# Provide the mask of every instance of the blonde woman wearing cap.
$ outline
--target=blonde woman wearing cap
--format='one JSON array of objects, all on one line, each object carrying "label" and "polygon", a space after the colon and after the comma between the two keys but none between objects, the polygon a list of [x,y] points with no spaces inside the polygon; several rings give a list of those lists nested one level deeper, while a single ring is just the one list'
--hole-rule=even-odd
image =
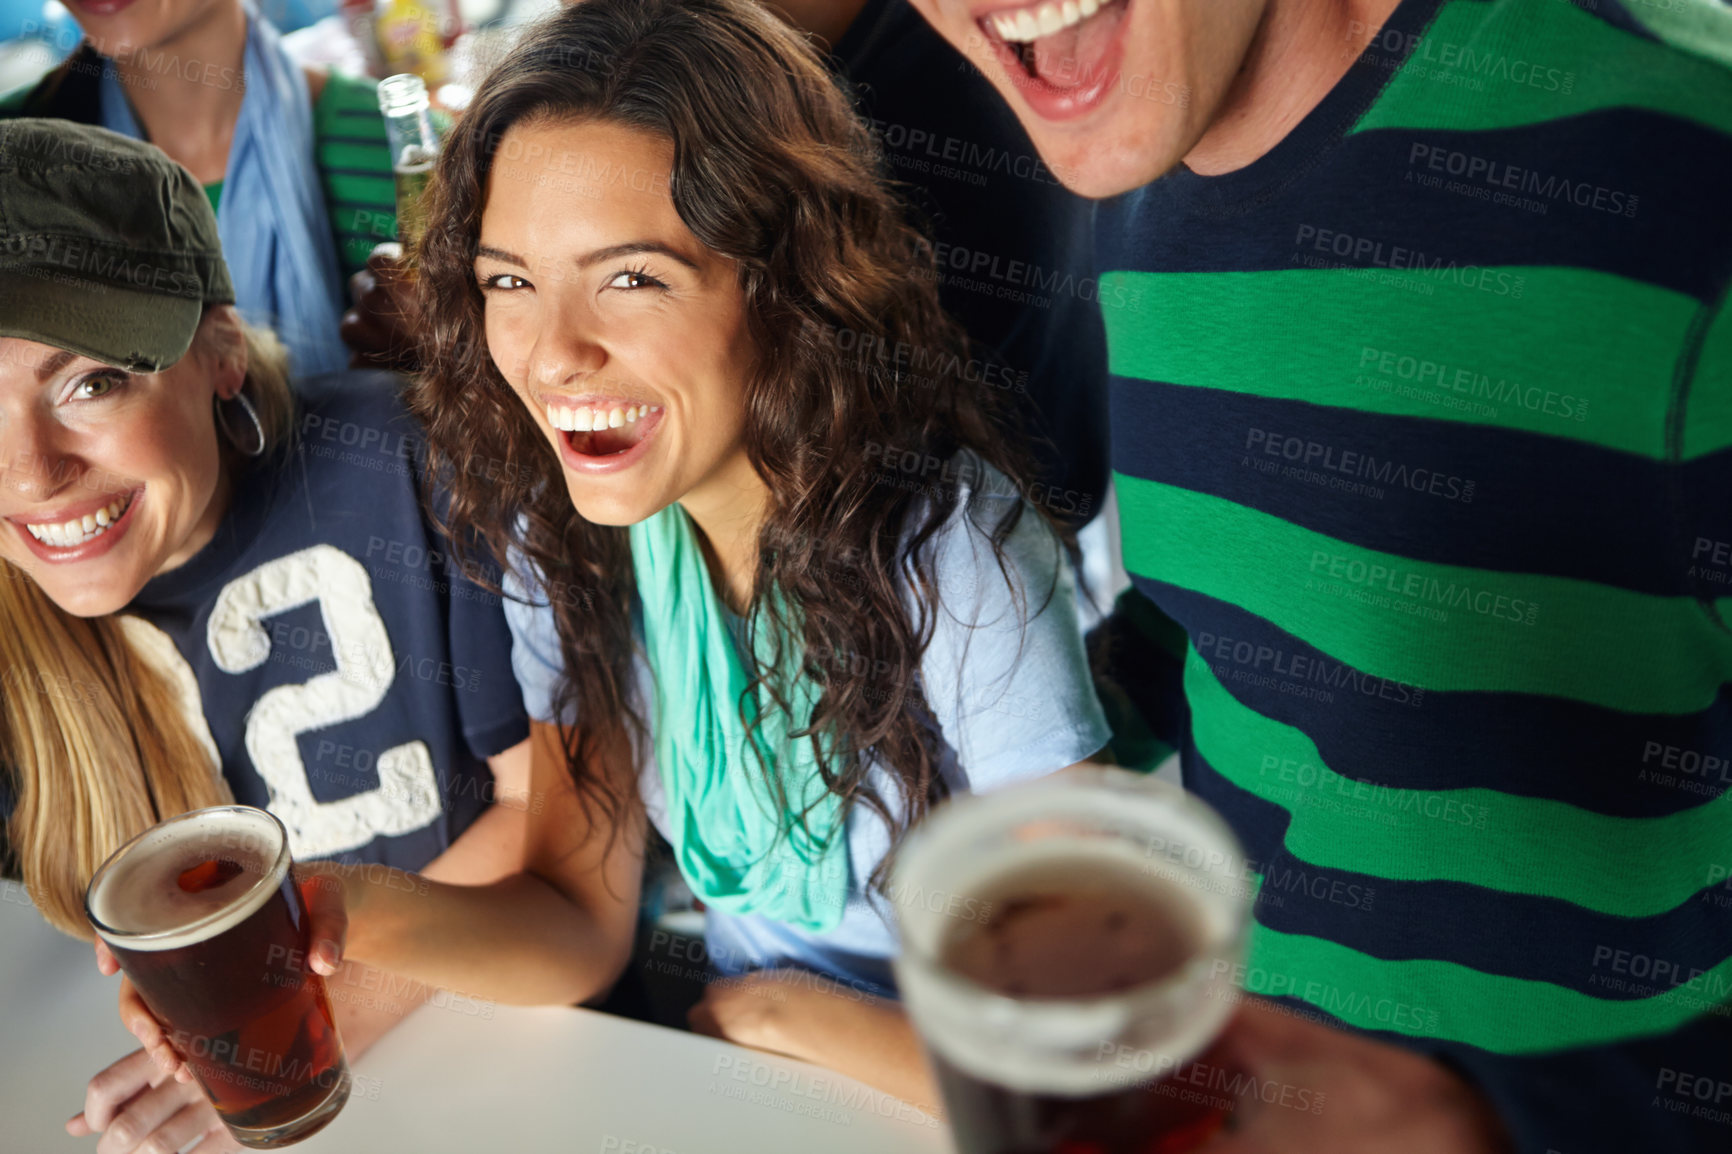
[{"label": "blonde woman wearing cap", "polygon": [[[88,939],[81,894],[96,865],[132,834],[179,811],[232,800],[269,808],[285,822],[296,858],[345,861],[383,876],[388,866],[473,885],[518,875],[525,854],[527,730],[499,599],[445,569],[438,536],[421,509],[419,440],[385,375],[346,372],[289,384],[277,341],[238,319],[210,205],[190,174],[150,146],[64,121],[0,121],[0,572],[0,855],[54,926]],[[234,1147],[198,1088],[160,1076],[143,1050],[97,1075],[70,1132],[104,1131],[103,1154],[147,1148],[217,1153]],[[377,977],[347,970],[332,985],[349,1048],[363,1047],[427,991],[401,981],[385,1000]]]}]

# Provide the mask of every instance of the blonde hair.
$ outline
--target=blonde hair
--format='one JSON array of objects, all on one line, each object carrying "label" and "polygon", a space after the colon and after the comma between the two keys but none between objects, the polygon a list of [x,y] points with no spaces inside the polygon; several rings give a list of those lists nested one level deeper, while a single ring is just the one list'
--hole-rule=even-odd
[{"label": "blonde hair", "polygon": [[[90,877],[112,851],[150,825],[185,811],[233,801],[201,719],[189,715],[188,701],[168,670],[151,657],[131,621],[121,616],[82,618],[60,609],[22,568],[0,562],[0,763],[13,777],[13,808],[6,827],[12,853],[32,900],[55,928],[84,939],[92,936],[82,901]],[[282,451],[293,435],[295,401],[287,375],[287,352],[271,333],[243,325],[248,358],[245,388],[259,415],[270,457]]]}]

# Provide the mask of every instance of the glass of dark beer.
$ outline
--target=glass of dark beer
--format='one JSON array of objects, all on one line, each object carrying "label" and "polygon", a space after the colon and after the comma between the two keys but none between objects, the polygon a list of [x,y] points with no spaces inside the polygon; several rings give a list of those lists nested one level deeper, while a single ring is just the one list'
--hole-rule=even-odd
[{"label": "glass of dark beer", "polygon": [[899,852],[891,889],[903,938],[895,969],[905,1006],[926,1044],[960,1154],[1179,1154],[1202,1145],[1226,1124],[1242,1074],[1221,1037],[1239,995],[1230,978],[1243,953],[1252,896],[1239,843],[1218,816],[1179,788],[1126,770],[1092,769],[947,802],[916,829]]},{"label": "glass of dark beer", "polygon": [[239,805],[191,811],[153,827],[118,849],[94,875],[86,894],[86,914],[205,1091],[236,1141],[249,1148],[276,1149],[307,1138],[334,1118],[348,1098],[351,1081],[324,981],[308,967],[308,915],[292,875],[287,833],[277,818],[265,811]]}]

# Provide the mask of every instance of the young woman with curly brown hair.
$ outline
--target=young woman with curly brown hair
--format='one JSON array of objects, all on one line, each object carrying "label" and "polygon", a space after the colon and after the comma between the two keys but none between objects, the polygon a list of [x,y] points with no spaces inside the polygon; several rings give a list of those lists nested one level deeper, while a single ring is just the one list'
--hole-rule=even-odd
[{"label": "young woman with curly brown hair", "polygon": [[582,1000],[604,989],[630,952],[647,827],[654,823],[707,912],[709,958],[732,982],[714,984],[693,1015],[699,1029],[830,1065],[921,1104],[937,1101],[891,979],[897,903],[947,899],[893,890],[885,863],[903,834],[943,797],[1055,772],[1097,755],[1109,737],[1078,634],[1067,545],[1018,489],[1014,458],[961,375],[963,338],[937,305],[930,251],[883,183],[876,145],[819,59],[798,35],[746,0],[585,0],[531,30],[482,86],[444,147],[420,267],[425,372],[411,395],[451,498],[448,517],[459,541],[477,533],[509,567],[515,667],[532,717],[533,795],[552,800],[532,823],[526,875],[474,902],[439,887],[412,900],[332,871],[349,914],[349,954],[506,1000]]},{"label": "young woman with curly brown hair", "polygon": [[766,12],[738,0],[584,0],[537,27],[488,79],[446,146],[420,272],[425,289],[424,375],[413,400],[453,486],[452,520],[513,561],[518,674],[545,750],[569,768],[583,815],[572,837],[604,841],[632,878],[643,817],[657,825],[708,914],[709,957],[721,973],[754,975],[712,988],[693,1020],[724,1036],[822,1062],[928,1102],[913,1033],[893,1002],[894,905],[934,897],[890,892],[884,863],[902,834],[944,796],[1056,771],[1094,756],[1108,740],[1075,624],[1074,586],[1063,541],[1018,491],[1016,460],[959,374],[963,338],[936,301],[930,250],[885,186],[876,144],[814,51]]}]

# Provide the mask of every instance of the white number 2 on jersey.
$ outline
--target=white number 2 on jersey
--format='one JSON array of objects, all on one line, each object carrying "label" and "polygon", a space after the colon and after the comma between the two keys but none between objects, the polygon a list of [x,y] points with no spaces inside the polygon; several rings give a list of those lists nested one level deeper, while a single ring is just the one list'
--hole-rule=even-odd
[{"label": "white number 2 on jersey", "polygon": [[268,808],[286,825],[295,859],[324,857],[364,846],[378,836],[403,835],[431,824],[442,812],[430,749],[418,739],[380,753],[376,762],[380,783],[376,789],[331,802],[315,801],[296,735],[365,716],[383,701],[396,674],[396,661],[385,625],[374,604],[369,577],[362,564],[330,545],[317,545],[271,561],[226,585],[218,597],[206,631],[210,651],[220,669],[236,675],[256,668],[270,657],[272,643],[263,619],[315,602],[319,605],[337,669],[298,684],[280,686],[265,693],[248,713],[244,745],[269,792]]}]

